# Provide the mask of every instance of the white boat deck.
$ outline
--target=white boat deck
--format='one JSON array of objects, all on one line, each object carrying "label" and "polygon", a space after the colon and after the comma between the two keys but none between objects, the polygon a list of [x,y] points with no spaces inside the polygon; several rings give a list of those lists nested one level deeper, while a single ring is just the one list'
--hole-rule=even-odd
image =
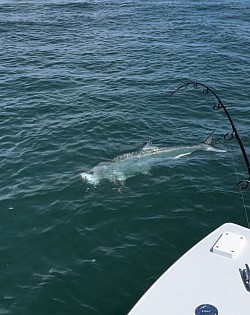
[{"label": "white boat deck", "polygon": [[227,223],[217,229],[192,248],[164,273],[144,295],[129,313],[129,315],[243,315],[250,314],[250,293],[247,289],[242,278],[242,271],[246,268],[246,264],[250,265],[250,230],[234,224]]}]

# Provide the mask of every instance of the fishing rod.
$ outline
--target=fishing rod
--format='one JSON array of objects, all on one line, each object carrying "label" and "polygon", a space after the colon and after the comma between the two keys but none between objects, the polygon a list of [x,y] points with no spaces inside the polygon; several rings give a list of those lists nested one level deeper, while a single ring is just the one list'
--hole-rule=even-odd
[{"label": "fishing rod", "polygon": [[249,187],[250,183],[250,166],[248,158],[244,147],[238,132],[232,119],[227,109],[217,94],[210,88],[206,85],[202,83],[193,81],[190,81],[180,86],[174,91],[170,94],[172,96],[180,90],[182,89],[186,89],[187,87],[191,86],[196,89],[201,88],[204,95],[210,93],[216,98],[217,102],[213,107],[214,110],[218,110],[223,109],[229,121],[232,128],[231,132],[224,135],[224,139],[225,141],[229,141],[236,138],[240,147],[243,156],[248,172],[248,179],[244,180],[240,180],[237,184],[237,186],[239,186],[241,190],[243,190]]}]

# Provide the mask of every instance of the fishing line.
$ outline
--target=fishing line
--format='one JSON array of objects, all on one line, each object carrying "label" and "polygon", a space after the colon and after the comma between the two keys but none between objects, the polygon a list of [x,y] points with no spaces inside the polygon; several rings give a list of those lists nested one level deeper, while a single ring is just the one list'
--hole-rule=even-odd
[{"label": "fishing line", "polygon": [[[244,210],[245,216],[247,223],[248,228],[250,229],[249,219],[247,209],[247,207],[245,203],[245,199],[244,196],[243,191],[244,190],[240,189],[239,190],[241,194],[241,197]],[[236,165],[233,152],[232,151],[230,145],[227,147],[229,147],[229,151],[231,156],[234,168],[234,169],[238,182],[240,181],[239,176]]]},{"label": "fishing line", "polygon": [[243,190],[249,187],[250,183],[250,164],[244,147],[238,132],[230,115],[227,109],[220,98],[219,97],[213,90],[203,83],[191,81],[180,86],[174,91],[170,94],[172,96],[180,90],[185,89],[191,86],[195,89],[201,89],[203,94],[206,95],[210,93],[214,96],[217,102],[216,103],[213,107],[214,110],[218,110],[223,109],[224,112],[231,126],[232,130],[232,131],[224,135],[224,139],[225,141],[229,141],[235,139],[236,139],[238,143],[241,150],[242,155],[246,165],[248,173],[248,179],[240,180],[238,181],[237,186],[239,186],[241,190]]},{"label": "fishing line", "polygon": [[240,180],[235,161],[234,156],[229,145],[229,149],[231,156],[234,168],[235,173],[238,181],[237,185],[241,193],[241,197],[248,228],[250,228],[250,226],[248,214],[244,196],[243,191],[244,190],[249,187],[250,183],[250,164],[244,147],[238,132],[230,115],[227,109],[221,100],[215,92],[210,88],[204,84],[197,82],[192,81],[190,82],[184,83],[169,95],[173,96],[176,93],[181,89],[185,89],[191,85],[193,88],[197,89],[201,88],[204,95],[211,93],[215,97],[217,101],[213,108],[214,110],[218,110],[223,109],[230,124],[232,129],[232,131],[224,135],[224,142],[228,142],[234,139],[236,139],[238,143],[241,150],[242,155],[246,165],[248,173],[248,179]]}]

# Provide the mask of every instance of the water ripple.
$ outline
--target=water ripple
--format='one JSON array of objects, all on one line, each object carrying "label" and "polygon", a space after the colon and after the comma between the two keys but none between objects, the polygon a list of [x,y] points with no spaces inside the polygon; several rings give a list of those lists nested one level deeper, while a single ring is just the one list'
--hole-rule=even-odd
[{"label": "water ripple", "polygon": [[[126,314],[142,293],[183,253],[214,228],[228,220],[245,225],[246,221],[240,196],[235,188],[237,181],[235,166],[243,179],[247,174],[237,143],[223,143],[223,135],[231,129],[223,113],[213,111],[214,99],[209,95],[203,95],[201,91],[188,89],[172,97],[168,96],[182,81],[188,79],[201,81],[214,88],[226,105],[236,124],[248,153],[249,143],[249,104],[248,90],[250,74],[249,52],[249,2],[244,0],[187,2],[182,0],[175,1],[127,0],[117,3],[111,0],[79,1],[54,0],[50,1],[1,1],[0,15],[1,45],[0,85],[1,101],[0,121],[1,157],[0,161],[1,179],[0,191],[1,211],[1,284],[3,298],[0,314]],[[125,153],[137,151],[149,140],[160,146],[186,145],[200,143],[216,128],[215,144],[228,150],[224,155],[201,151],[172,163],[153,165],[150,174],[129,178],[121,188],[107,182],[93,188],[81,181],[79,174],[99,163]],[[244,193],[246,205],[249,197]]]}]

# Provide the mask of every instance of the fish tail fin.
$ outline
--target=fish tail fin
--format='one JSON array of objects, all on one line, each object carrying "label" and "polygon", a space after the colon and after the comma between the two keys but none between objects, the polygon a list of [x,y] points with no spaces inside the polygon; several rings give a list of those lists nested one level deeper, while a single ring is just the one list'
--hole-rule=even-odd
[{"label": "fish tail fin", "polygon": [[216,129],[214,129],[210,135],[202,142],[207,145],[211,145],[212,143],[214,133]]},{"label": "fish tail fin", "polygon": [[206,145],[206,149],[207,151],[222,152],[227,152],[226,150],[222,149],[218,149],[212,146],[213,135],[216,129],[208,136],[208,138],[203,141],[204,142],[202,143]]}]

